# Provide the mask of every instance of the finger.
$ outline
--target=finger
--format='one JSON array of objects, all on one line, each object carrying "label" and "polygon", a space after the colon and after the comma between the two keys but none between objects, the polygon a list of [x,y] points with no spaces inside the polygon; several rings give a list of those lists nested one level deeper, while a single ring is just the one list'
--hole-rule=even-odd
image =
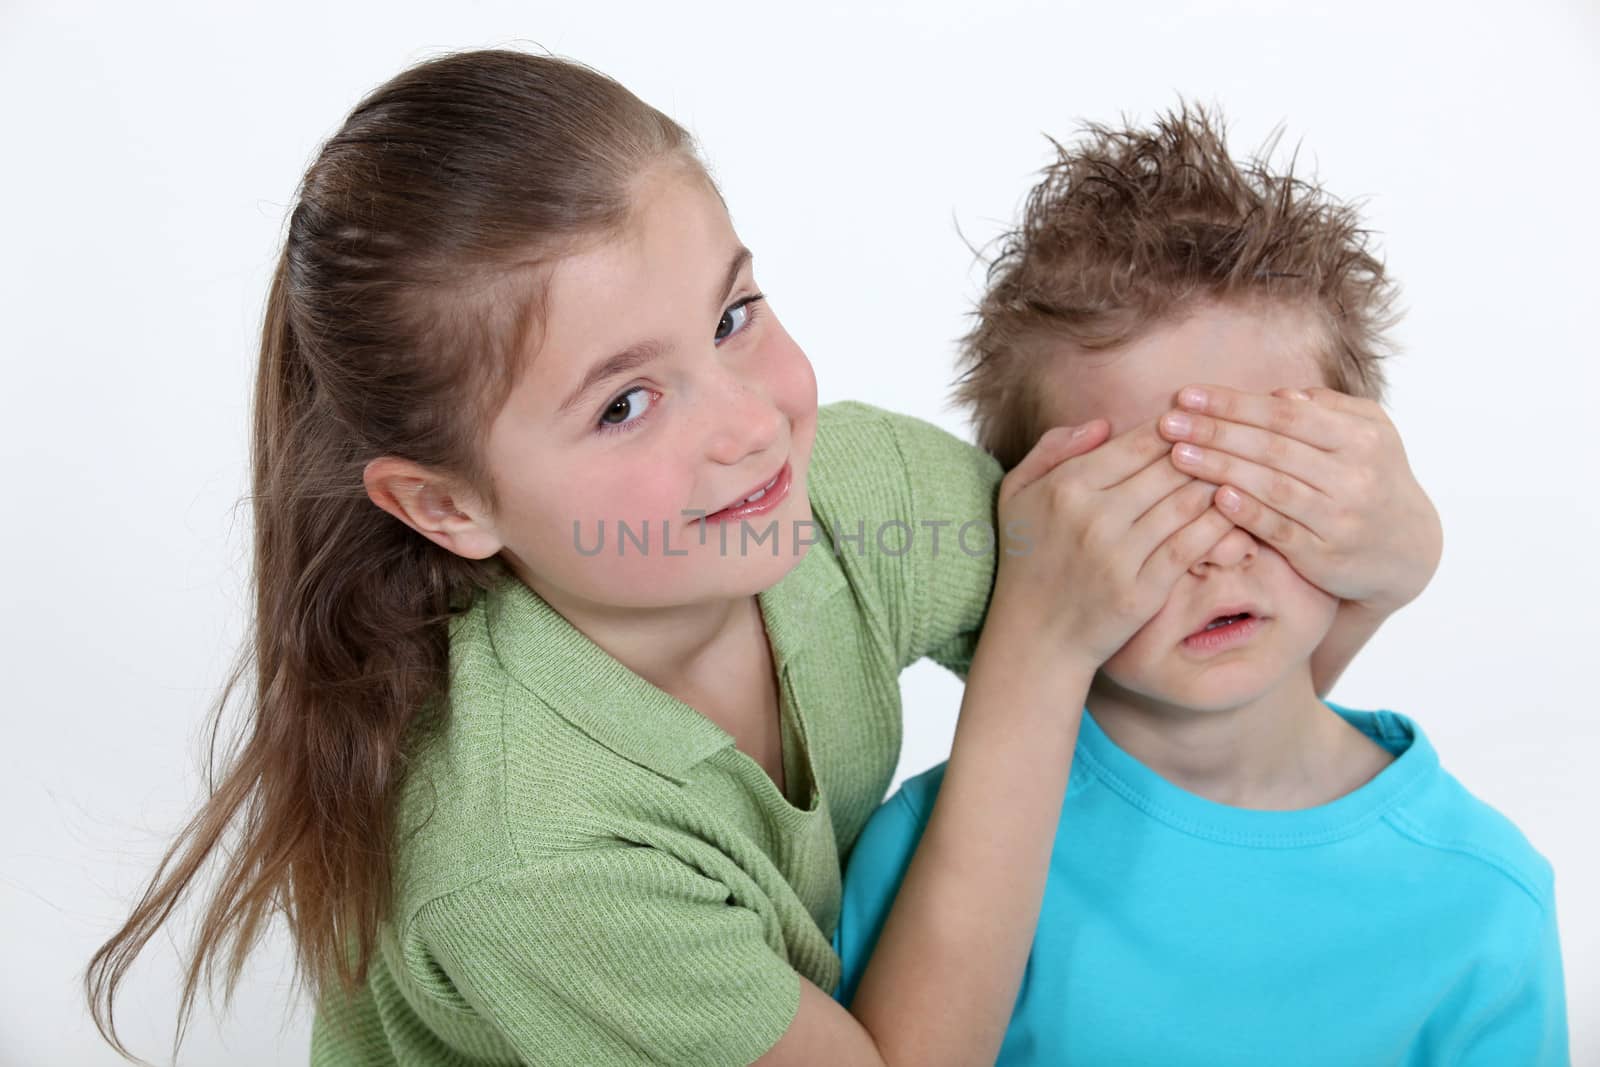
[{"label": "finger", "polygon": [[1325,548],[1327,542],[1311,528],[1262,503],[1259,499],[1232,486],[1225,486],[1216,490],[1214,498],[1216,507],[1235,524],[1249,531],[1259,540],[1280,552],[1291,564]]},{"label": "finger", "polygon": [[1053,427],[1042,434],[1029,451],[1005,477],[1009,492],[1013,493],[1021,490],[1066,460],[1092,450],[1104,441],[1109,432],[1109,423],[1103,419],[1096,419],[1075,427]]},{"label": "finger", "polygon": [[1264,429],[1324,450],[1333,451],[1342,439],[1341,424],[1350,415],[1314,400],[1298,400],[1287,397],[1244,392],[1223,386],[1208,384],[1187,386],[1178,392],[1176,406],[1183,410]]},{"label": "finger", "polygon": [[1180,576],[1211,551],[1234,526],[1230,519],[1214,507],[1209,507],[1203,513],[1159,543],[1149,555],[1139,572],[1138,581],[1164,589],[1170,588]]},{"label": "finger", "polygon": [[1322,530],[1327,529],[1333,510],[1334,496],[1285,472],[1224,453],[1182,444],[1173,448],[1172,465],[1178,470],[1219,487],[1230,485],[1254,495],[1258,500],[1300,523]]},{"label": "finger", "polygon": [[1104,445],[1075,465],[1076,472],[1086,486],[1093,489],[1107,489],[1121,484],[1159,461],[1164,461],[1171,451],[1172,444],[1160,435],[1157,419],[1151,419],[1107,440]]},{"label": "finger", "polygon": [[1119,484],[1099,492],[1095,499],[1093,521],[1105,524],[1120,539],[1139,520],[1175,492],[1186,486],[1194,486],[1201,497],[1208,502],[1216,486],[1196,479],[1175,468],[1165,457],[1158,457],[1145,468]]},{"label": "finger", "polygon": [[1334,411],[1368,419],[1387,419],[1387,415],[1377,401],[1344,393],[1328,387],[1315,386],[1303,389],[1281,389],[1272,391],[1274,396],[1291,396],[1296,399],[1308,400]]},{"label": "finger", "polygon": [[[1157,419],[1152,419],[1092,448],[1079,448],[1074,454],[1079,457],[1068,469],[1062,462],[1067,456],[1058,454],[1066,445],[1058,441],[1045,448],[1042,455],[1032,462],[1010,491],[1014,492],[1037,480],[1070,475],[1076,484],[1090,491],[1102,490],[1118,485],[1151,465],[1166,462],[1172,446],[1157,432]],[[1086,439],[1100,439],[1100,429],[1082,435]],[[1109,421],[1097,418],[1091,425],[1103,424],[1109,432]],[[1001,496],[1005,498],[1007,490],[1003,489]]]},{"label": "finger", "polygon": [[1151,554],[1169,538],[1211,508],[1215,487],[1205,483],[1191,480],[1158,501],[1128,527],[1122,539],[1123,546],[1129,557],[1138,562],[1141,568],[1147,563]]},{"label": "finger", "polygon": [[1226,453],[1284,473],[1327,494],[1338,484],[1339,464],[1333,454],[1285,435],[1244,423],[1227,421],[1196,413],[1168,411],[1159,422],[1163,436],[1179,442],[1173,451],[1174,463],[1181,469],[1197,475],[1201,464],[1186,457],[1203,455],[1207,449]]}]

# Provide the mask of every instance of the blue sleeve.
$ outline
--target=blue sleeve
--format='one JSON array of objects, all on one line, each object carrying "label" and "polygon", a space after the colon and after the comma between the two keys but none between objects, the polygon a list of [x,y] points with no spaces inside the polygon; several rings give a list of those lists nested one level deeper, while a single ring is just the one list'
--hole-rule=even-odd
[{"label": "blue sleeve", "polygon": [[868,821],[852,851],[843,882],[841,914],[833,943],[842,960],[842,980],[833,995],[844,1007],[849,1008],[866,965],[922,833],[926,820],[908,794],[908,786],[902,786]]},{"label": "blue sleeve", "polygon": [[1553,896],[1543,910],[1541,926],[1530,947],[1530,953],[1515,981],[1502,998],[1485,1012],[1455,1062],[1462,1067],[1494,1067],[1513,1063],[1530,1067],[1570,1067],[1570,1057],[1563,971]]}]

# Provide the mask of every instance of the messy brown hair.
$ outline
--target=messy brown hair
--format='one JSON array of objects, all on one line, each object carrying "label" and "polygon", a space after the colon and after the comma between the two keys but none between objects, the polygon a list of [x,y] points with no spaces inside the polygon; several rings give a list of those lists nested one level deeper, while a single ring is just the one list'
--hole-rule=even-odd
[{"label": "messy brown hair", "polygon": [[[206,799],[168,850],[126,923],[92,956],[83,983],[97,1029],[120,1054],[134,1060],[117,1036],[113,1009],[117,984],[211,859],[221,873],[201,918],[178,1013],[174,1061],[202,974],[223,966],[227,1003],[248,953],[279,914],[294,939],[296,984],[352,991],[362,984],[390,902],[393,804],[415,744],[442,724],[447,704],[449,622],[506,573],[498,559],[472,560],[451,553],[377,507],[364,489],[363,468],[376,457],[399,456],[465,485],[492,511],[498,501],[484,461],[484,438],[535,345],[548,265],[574,242],[612,232],[629,218],[632,182],[654,162],[673,157],[705,173],[687,131],[611,79],[576,62],[499,48],[446,54],[409,68],[365,96],[320,149],[299,184],[266,302],[252,412],[253,617],[248,637],[213,709]],[[247,672],[249,705],[217,776],[216,745],[223,707]]]},{"label": "messy brown hair", "polygon": [[1396,288],[1369,247],[1356,207],[1332,198],[1318,185],[1295,176],[1293,160],[1280,174],[1267,163],[1278,137],[1242,164],[1229,157],[1221,122],[1201,107],[1182,102],[1146,128],[1085,123],[1080,138],[1068,146],[1051,139],[1057,155],[1027,198],[1020,225],[1000,236],[974,326],[961,342],[954,399],[971,410],[979,443],[1009,468],[1021,460],[1046,427],[1037,380],[1040,361],[1064,342],[1087,351],[1125,345],[1159,324],[1174,322],[1205,302],[1286,305],[1314,311],[1323,341],[1319,355],[1331,389],[1381,401],[1385,384],[1381,363],[1393,350],[1384,333],[1396,320]]}]

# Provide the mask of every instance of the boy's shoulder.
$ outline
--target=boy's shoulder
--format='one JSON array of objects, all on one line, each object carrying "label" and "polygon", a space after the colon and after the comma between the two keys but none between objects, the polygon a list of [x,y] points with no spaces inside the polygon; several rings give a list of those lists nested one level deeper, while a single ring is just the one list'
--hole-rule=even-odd
[{"label": "boy's shoulder", "polygon": [[1416,844],[1441,856],[1454,857],[1456,863],[1477,869],[1491,882],[1519,891],[1542,910],[1553,905],[1554,877],[1553,867],[1511,819],[1467,788],[1459,779],[1441,765],[1388,813],[1386,823]]},{"label": "boy's shoulder", "polygon": [[1412,774],[1383,811],[1381,823],[1414,850],[1395,875],[1417,890],[1424,890],[1445,909],[1471,911],[1485,925],[1503,919],[1510,929],[1544,921],[1555,907],[1553,867],[1512,820],[1473,792],[1448,770],[1417,720],[1391,710],[1355,710],[1324,701],[1352,725],[1423,772]]},{"label": "boy's shoulder", "polygon": [[875,866],[898,857],[907,859],[918,842],[929,818],[943,778],[948,761],[943,761],[929,769],[906,779],[874,810],[850,851],[850,875],[857,875],[860,857]]},{"label": "boy's shoulder", "polygon": [[[1385,747],[1418,743],[1434,757],[1432,773],[1423,774],[1388,807],[1383,821],[1397,833],[1461,877],[1491,892],[1509,892],[1526,898],[1542,910],[1553,905],[1554,867],[1511,819],[1474,793],[1439,763],[1420,727],[1410,718],[1391,711],[1360,711],[1339,707],[1341,714]],[[945,761],[906,779],[880,810],[885,818],[920,826],[928,820],[948,765]],[[1092,776],[1075,760],[1069,797],[1090,783]]]},{"label": "boy's shoulder", "polygon": [[889,801],[903,805],[918,823],[925,823],[930,815],[943,781],[948,761],[942,761],[927,770],[906,779]]}]

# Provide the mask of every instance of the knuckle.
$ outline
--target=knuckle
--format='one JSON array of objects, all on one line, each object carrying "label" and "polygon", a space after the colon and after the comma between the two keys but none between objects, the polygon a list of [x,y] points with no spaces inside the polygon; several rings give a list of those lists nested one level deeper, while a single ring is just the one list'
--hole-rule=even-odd
[{"label": "knuckle", "polygon": [[1359,468],[1353,473],[1349,490],[1350,499],[1357,500],[1368,500],[1377,489],[1380,480],[1375,468],[1364,466]]},{"label": "knuckle", "polygon": [[1388,423],[1390,418],[1380,402],[1370,397],[1351,397],[1356,414],[1380,423]]},{"label": "knuckle", "polygon": [[1117,539],[1112,534],[1109,520],[1102,515],[1094,515],[1088,519],[1082,528],[1082,540],[1086,547],[1095,550],[1107,548],[1114,545]]},{"label": "knuckle", "polygon": [[1362,537],[1363,525],[1360,514],[1352,509],[1344,508],[1336,515],[1331,525],[1334,532],[1333,543],[1347,547],[1359,542]]},{"label": "knuckle", "polygon": [[1269,480],[1266,493],[1266,502],[1275,508],[1282,510],[1292,504],[1295,499],[1296,495],[1293,479],[1281,473],[1275,473]]},{"label": "knuckle", "polygon": [[1280,466],[1287,461],[1290,449],[1290,444],[1288,438],[1275,434],[1267,435],[1263,451],[1267,461],[1275,466]]},{"label": "knuckle", "polygon": [[1108,600],[1116,614],[1124,617],[1136,615],[1139,611],[1141,603],[1137,588],[1132,582],[1119,582],[1112,590]]},{"label": "knuckle", "polygon": [[1295,539],[1296,525],[1281,516],[1274,516],[1262,524],[1265,528],[1265,539],[1270,543],[1280,548],[1287,548],[1293,546]]},{"label": "knuckle", "polygon": [[1047,504],[1053,514],[1058,516],[1071,514],[1076,511],[1080,492],[1077,482],[1071,478],[1063,477],[1050,480],[1047,484]]},{"label": "knuckle", "polygon": [[1293,402],[1282,398],[1273,398],[1266,409],[1268,428],[1277,434],[1290,435],[1298,426],[1300,420]]}]

